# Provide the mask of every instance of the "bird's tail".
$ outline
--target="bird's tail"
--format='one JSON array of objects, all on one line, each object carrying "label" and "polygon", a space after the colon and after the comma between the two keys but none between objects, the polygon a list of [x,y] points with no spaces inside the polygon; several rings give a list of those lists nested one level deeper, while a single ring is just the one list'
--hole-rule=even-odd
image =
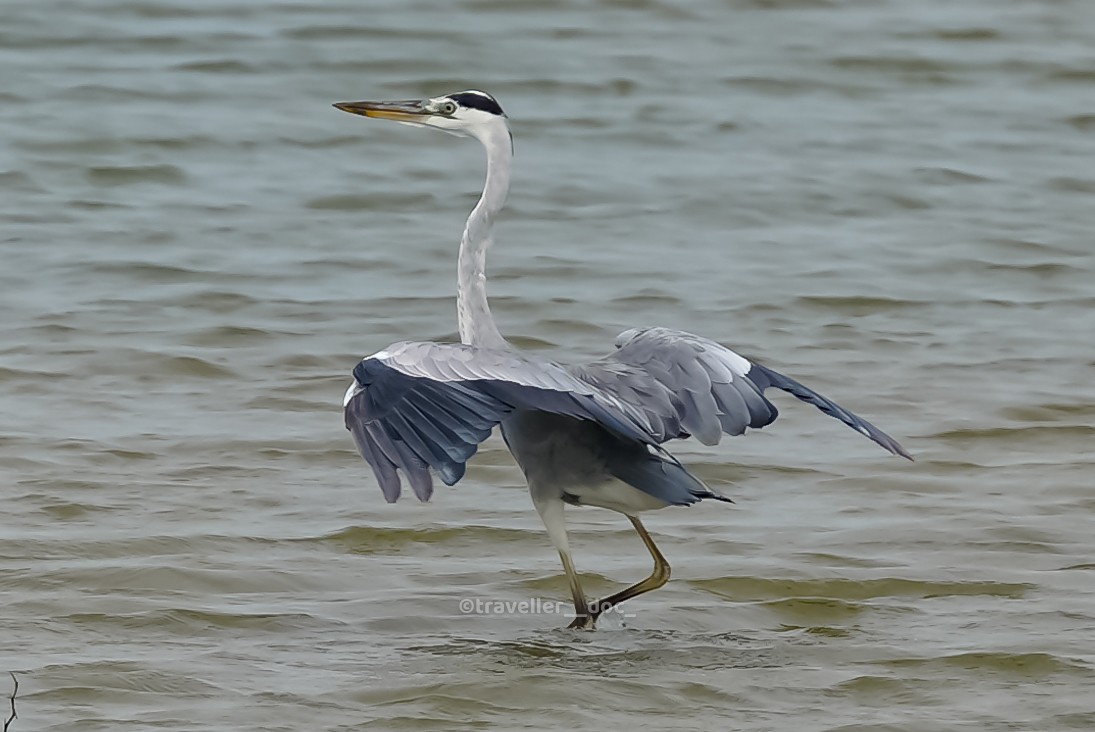
[{"label": "bird's tail", "polygon": [[824,413],[839,420],[872,440],[893,454],[912,460],[911,455],[893,438],[869,422],[789,377],[753,362],[747,377],[763,390],[769,387],[775,387],[791,394],[802,401],[812,404]]},{"label": "bird's tail", "polygon": [[620,456],[616,459],[609,459],[607,469],[616,478],[650,495],[671,505],[690,505],[704,499],[714,499],[732,503],[731,499],[712,489],[693,475],[682,465],[670,456],[668,459],[659,454],[649,453],[637,458],[633,455]]}]

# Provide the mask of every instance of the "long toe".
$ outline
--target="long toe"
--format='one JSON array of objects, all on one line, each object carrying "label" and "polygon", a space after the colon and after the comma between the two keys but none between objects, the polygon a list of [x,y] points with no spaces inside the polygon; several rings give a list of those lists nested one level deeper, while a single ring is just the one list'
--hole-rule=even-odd
[{"label": "long toe", "polygon": [[582,615],[575,618],[567,627],[568,629],[572,629],[595,630],[596,616],[592,615]]}]

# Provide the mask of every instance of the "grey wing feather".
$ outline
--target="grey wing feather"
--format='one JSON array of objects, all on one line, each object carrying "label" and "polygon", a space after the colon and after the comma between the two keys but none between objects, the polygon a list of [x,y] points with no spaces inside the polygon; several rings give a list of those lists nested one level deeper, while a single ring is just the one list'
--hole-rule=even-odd
[{"label": "grey wing feather", "polygon": [[632,403],[643,408],[651,422],[665,426],[660,437],[664,440],[694,436],[707,446],[717,444],[723,432],[733,435],[742,434],[747,427],[759,428],[771,423],[779,412],[764,396],[760,388],[745,376],[751,365],[747,360],[711,341],[684,332],[661,328],[627,331],[617,339],[618,351],[599,360],[575,369],[577,375],[624,399],[641,392],[649,394],[648,398]]},{"label": "grey wing feather", "polygon": [[645,415],[612,395],[580,380],[556,364],[530,359],[515,352],[480,349],[467,345],[405,342],[396,344],[362,360],[353,370],[354,380],[345,399],[345,422],[363,458],[371,465],[386,500],[393,503],[401,493],[400,471],[404,474],[419,500],[428,500],[433,490],[431,468],[450,486],[464,475],[466,462],[500,422],[516,409],[534,409],[594,421],[621,437],[654,446],[659,441]]},{"label": "grey wing feather", "polygon": [[[810,403],[868,437],[890,452],[911,459],[898,442],[865,420],[790,378],[754,363],[714,341],[682,331],[664,328],[626,330],[616,339],[617,352],[575,370],[576,375],[622,398],[627,398],[643,389],[655,392],[653,398],[633,403],[642,407],[652,423],[666,425],[662,440],[694,436],[706,445],[717,444],[722,434],[739,435],[747,429],[765,427],[777,418],[778,410],[763,394],[767,388],[776,387]],[[679,431],[671,433],[675,418]]]}]

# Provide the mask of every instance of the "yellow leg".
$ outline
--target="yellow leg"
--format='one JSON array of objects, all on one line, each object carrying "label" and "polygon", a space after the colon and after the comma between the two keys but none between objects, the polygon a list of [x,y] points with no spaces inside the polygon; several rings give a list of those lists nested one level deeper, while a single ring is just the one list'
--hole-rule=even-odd
[{"label": "yellow leg", "polygon": [[668,582],[671,572],[670,566],[653,541],[651,537],[637,517],[629,516],[630,521],[654,560],[654,568],[650,576],[635,584],[609,596],[595,603],[590,614],[588,623],[583,625],[572,623],[570,627],[582,627],[592,629],[597,618],[605,612],[627,600],[650,591],[660,588]]},{"label": "yellow leg", "polygon": [[579,577],[569,553],[560,551],[560,556],[570,587],[574,604],[574,619],[567,628],[594,629],[595,616],[590,613],[587,600],[580,586]]}]

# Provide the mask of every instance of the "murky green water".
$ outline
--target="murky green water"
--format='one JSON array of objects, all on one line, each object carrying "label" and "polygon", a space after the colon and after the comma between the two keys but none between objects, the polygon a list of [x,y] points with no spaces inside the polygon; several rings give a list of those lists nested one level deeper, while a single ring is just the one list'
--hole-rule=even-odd
[{"label": "murky green water", "polygon": [[[641,1],[629,2],[47,2],[10,0],[0,7],[0,345],[0,670],[15,669],[23,682],[14,730],[264,729],[1085,730],[1095,728],[1095,563],[1093,557],[1095,397],[1095,13],[1086,2]],[[440,491],[432,504],[385,504],[341,425],[340,400],[355,360],[399,338],[454,338],[454,258],[462,221],[479,190],[482,156],[474,142],[353,118],[329,107],[334,100],[435,94],[470,87],[495,92],[513,119],[517,156],[513,195],[490,262],[496,315],[515,342],[565,360],[601,355],[624,327],[660,324],[697,331],[765,360],[880,424],[918,456],[908,465],[789,397],[775,426],[712,449],[682,444],[677,453],[738,503],[662,511],[647,521],[674,567],[674,580],[592,634],[566,632],[553,603],[568,596],[558,563],[501,441],[488,443],[459,487]],[[598,595],[645,576],[649,559],[622,517],[592,509],[570,511],[578,563]]]}]

